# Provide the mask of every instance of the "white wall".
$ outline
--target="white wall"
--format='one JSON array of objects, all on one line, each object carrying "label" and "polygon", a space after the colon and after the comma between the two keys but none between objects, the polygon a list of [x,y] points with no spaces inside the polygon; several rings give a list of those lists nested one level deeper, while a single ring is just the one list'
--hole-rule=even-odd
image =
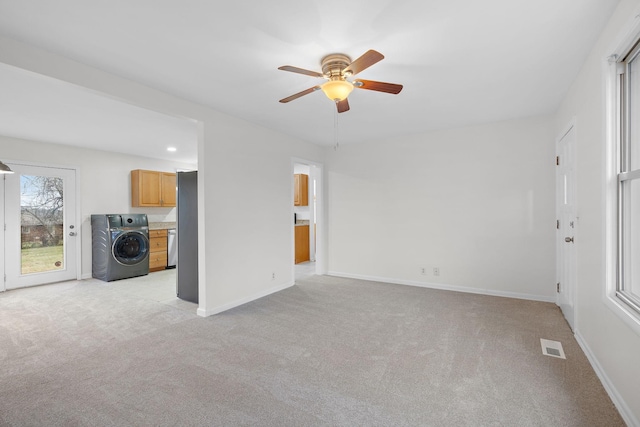
[{"label": "white wall", "polygon": [[55,144],[50,144],[0,136],[0,152],[4,161],[17,161],[34,162],[40,165],[48,165],[78,168],[77,185],[80,194],[81,230],[81,274],[83,278],[91,278],[92,268],[91,227],[90,218],[91,214],[117,213],[146,213],[151,221],[175,221],[175,208],[131,208],[130,171],[134,169],[144,169],[175,172],[177,168],[193,168],[194,165],[164,161],[156,159],[132,156]]},{"label": "white wall", "polygon": [[[198,144],[199,282],[199,315],[210,315],[294,284],[292,267],[293,241],[292,213],[293,193],[291,162],[293,157],[322,162],[323,152],[319,147],[226,115],[205,106],[188,101],[16,41],[0,37],[0,62],[85,87],[140,107],[179,117],[189,118],[198,121]],[[257,220],[258,209],[263,220]],[[272,273],[276,273],[276,279],[272,280]]]},{"label": "white wall", "polygon": [[[353,145],[343,144],[337,152],[328,148],[329,222],[329,270],[331,274],[385,280],[400,283],[441,287],[476,292],[552,301],[555,295],[554,236],[554,139],[551,117],[539,117],[423,134],[384,141]],[[433,267],[440,268],[440,276],[433,276]]]},{"label": "white wall", "polygon": [[[343,145],[339,151],[326,150],[221,114],[215,111],[0,36],[0,61],[92,89],[146,108],[200,121],[199,157],[200,243],[200,314],[210,314],[292,284],[291,157],[322,161],[327,154],[328,194],[330,270],[342,274],[548,300],[554,300],[554,197],[553,142],[560,128],[576,115],[578,128],[578,197],[579,215],[577,325],[579,336],[605,376],[605,383],[622,399],[627,419],[640,420],[640,338],[603,303],[602,126],[602,58],[619,25],[636,13],[637,0],[623,0],[575,83],[553,123],[545,117],[430,133],[363,145]],[[13,161],[24,154],[13,146],[14,141],[2,138],[2,154]],[[82,212],[118,209],[100,200]],[[47,157],[36,150],[28,152],[36,159]],[[431,275],[432,267],[440,267],[440,277]],[[427,268],[427,276],[420,275],[421,267]],[[260,209],[262,222],[253,212]]]},{"label": "white wall", "polygon": [[593,49],[556,115],[555,128],[557,134],[574,116],[577,128],[577,189],[578,223],[576,245],[577,256],[576,335],[590,357],[608,390],[616,399],[616,403],[630,425],[640,425],[640,335],[631,328],[606,304],[605,297],[605,196],[604,189],[605,145],[605,100],[604,96],[605,62],[623,29],[640,11],[640,2],[636,0],[622,0]]},{"label": "white wall", "polygon": [[[207,298],[212,303],[208,313],[214,313],[288,286],[293,285],[293,189],[292,158],[321,159],[322,151],[320,147],[300,142],[291,137],[225,115],[224,121],[218,121],[213,130],[215,144],[207,146],[204,164],[214,166],[209,170],[207,180],[207,238],[216,244],[207,249],[207,257],[212,267],[207,266],[208,293]],[[275,272],[276,279],[271,278]]]}]

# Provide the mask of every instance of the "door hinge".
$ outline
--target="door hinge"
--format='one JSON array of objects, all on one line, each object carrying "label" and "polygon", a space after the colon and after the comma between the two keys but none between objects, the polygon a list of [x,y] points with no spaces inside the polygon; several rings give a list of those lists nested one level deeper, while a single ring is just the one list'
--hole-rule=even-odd
[{"label": "door hinge", "polygon": [[556,164],[558,167],[560,163],[559,162],[559,156],[556,156]]},{"label": "door hinge", "polygon": [[559,229],[560,227],[560,222],[558,219],[556,223],[556,228]]},{"label": "door hinge", "polygon": [[558,282],[557,285],[557,290],[556,288],[557,293],[560,293],[560,282]]}]

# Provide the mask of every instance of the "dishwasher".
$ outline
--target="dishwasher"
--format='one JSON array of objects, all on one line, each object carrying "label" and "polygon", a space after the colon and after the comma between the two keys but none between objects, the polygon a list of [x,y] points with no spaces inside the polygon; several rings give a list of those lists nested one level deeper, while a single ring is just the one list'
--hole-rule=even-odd
[{"label": "dishwasher", "polygon": [[176,229],[169,229],[167,233],[168,233],[167,247],[168,251],[167,268],[175,268],[177,263],[177,248],[176,233]]}]

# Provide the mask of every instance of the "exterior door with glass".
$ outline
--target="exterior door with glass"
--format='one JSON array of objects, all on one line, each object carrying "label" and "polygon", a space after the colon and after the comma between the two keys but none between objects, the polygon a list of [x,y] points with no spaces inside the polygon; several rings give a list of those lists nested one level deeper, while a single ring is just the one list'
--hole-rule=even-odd
[{"label": "exterior door with glass", "polygon": [[8,163],[15,173],[4,175],[4,265],[5,277],[3,290],[77,279],[78,230],[76,220],[76,205],[75,170]]}]

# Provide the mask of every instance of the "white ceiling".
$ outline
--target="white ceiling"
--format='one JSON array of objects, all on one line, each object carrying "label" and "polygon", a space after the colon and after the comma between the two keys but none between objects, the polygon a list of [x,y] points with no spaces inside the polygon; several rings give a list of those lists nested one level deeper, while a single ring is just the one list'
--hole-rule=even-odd
[{"label": "white ceiling", "polygon": [[[275,0],[271,1],[159,0],[0,0],[0,34],[44,49],[244,119],[319,144],[334,144],[335,106],[319,91],[284,105],[277,100],[321,83],[322,79],[276,70],[282,64],[320,71],[320,58],[329,53],[342,52],[355,59],[369,49],[376,49],[387,58],[359,74],[359,78],[404,84],[404,89],[398,96],[357,89],[349,97],[351,110],[338,116],[340,144],[556,112],[555,111],[619,0],[351,0]],[[1,65],[0,90],[10,95],[0,97],[0,134],[122,151],[137,150],[168,159],[165,145],[183,143],[188,156],[195,156],[195,124],[154,113],[60,82]]]},{"label": "white ceiling", "polygon": [[[128,104],[67,83],[0,63],[0,129],[1,134],[12,137],[84,147],[130,154],[146,157],[155,157],[193,164],[197,163],[197,130],[195,122],[162,114]],[[170,147],[177,149],[172,154],[166,150]]]}]

